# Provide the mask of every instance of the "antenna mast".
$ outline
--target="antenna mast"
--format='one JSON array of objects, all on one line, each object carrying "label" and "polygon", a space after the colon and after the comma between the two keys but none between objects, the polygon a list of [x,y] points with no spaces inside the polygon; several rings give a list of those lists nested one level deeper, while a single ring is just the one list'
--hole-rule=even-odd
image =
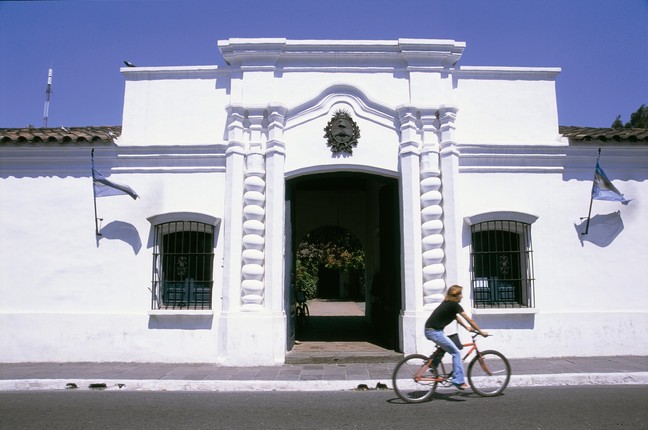
[{"label": "antenna mast", "polygon": [[52,83],[53,69],[50,68],[48,71],[48,75],[46,91],[46,96],[44,109],[43,122],[44,123],[43,127],[47,128],[48,124],[49,107],[50,101],[51,89]]}]

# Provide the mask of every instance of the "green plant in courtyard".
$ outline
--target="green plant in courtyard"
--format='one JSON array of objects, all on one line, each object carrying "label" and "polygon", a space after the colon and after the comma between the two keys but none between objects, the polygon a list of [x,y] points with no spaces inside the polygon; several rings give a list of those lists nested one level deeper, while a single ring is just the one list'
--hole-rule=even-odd
[{"label": "green plant in courtyard", "polygon": [[318,277],[319,268],[323,266],[328,269],[351,272],[363,285],[363,273],[365,266],[365,259],[362,245],[356,236],[347,230],[337,226],[325,226],[308,233],[298,246],[296,256],[295,286],[297,290],[303,290],[308,300],[317,297]]}]

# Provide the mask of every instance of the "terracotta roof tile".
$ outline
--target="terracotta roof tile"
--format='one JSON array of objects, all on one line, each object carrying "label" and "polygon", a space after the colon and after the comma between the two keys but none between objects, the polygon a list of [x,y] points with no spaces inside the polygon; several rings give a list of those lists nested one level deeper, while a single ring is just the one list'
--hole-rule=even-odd
[{"label": "terracotta roof tile", "polygon": [[0,144],[14,143],[21,144],[54,143],[112,143],[114,138],[118,137],[121,133],[122,126],[86,126],[88,127],[50,128],[0,128]]},{"label": "terracotta roof tile", "polygon": [[573,141],[586,142],[586,141],[619,142],[629,142],[648,143],[648,128],[597,128],[587,127],[565,126],[561,126],[558,131],[564,136]]},{"label": "terracotta roof tile", "polygon": [[[119,136],[122,130],[122,126],[86,126],[88,127],[50,128],[0,128],[0,144],[12,143],[16,144],[51,143],[112,143],[114,138]],[[648,128],[602,128],[567,126],[559,126],[559,133],[575,142],[586,142],[591,141],[614,142],[648,143]]]}]

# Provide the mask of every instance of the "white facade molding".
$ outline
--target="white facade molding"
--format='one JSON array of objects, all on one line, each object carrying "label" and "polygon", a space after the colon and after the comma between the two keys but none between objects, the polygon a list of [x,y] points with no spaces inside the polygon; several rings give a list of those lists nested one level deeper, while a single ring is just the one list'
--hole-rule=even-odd
[{"label": "white facade molding", "polygon": [[500,211],[493,211],[465,217],[464,220],[468,225],[473,225],[488,221],[515,221],[527,224],[533,224],[538,218],[538,216],[526,213],[507,210]]},{"label": "white facade molding", "polygon": [[453,75],[458,78],[476,78],[517,79],[540,80],[549,80],[553,81],[562,72],[561,68],[553,67],[513,67],[491,66],[463,66],[453,71]]},{"label": "white facade molding", "polygon": [[270,105],[268,109],[268,140],[266,144],[266,194],[265,243],[266,247],[265,260],[265,299],[267,307],[273,311],[284,324],[286,320],[284,299],[285,217],[285,158],[286,152],[284,138],[284,131],[286,119],[286,108],[280,105]]},{"label": "white facade molding", "polygon": [[[238,142],[232,147],[233,151],[244,157],[243,166],[242,210],[243,218],[241,243],[243,248],[239,257],[241,270],[240,293],[240,310],[246,312],[258,312],[266,310],[280,310],[282,305],[280,288],[282,284],[283,267],[268,269],[267,262],[274,263],[273,255],[283,253],[283,248],[278,239],[283,237],[283,194],[284,182],[284,171],[285,145],[282,141],[287,109],[280,105],[269,104],[264,106],[229,105],[228,132],[232,142]],[[233,249],[229,257],[236,258],[236,253]],[[272,303],[266,303],[269,292]],[[228,232],[226,223],[226,237],[234,232]],[[232,284],[229,289],[233,293],[235,289]],[[267,184],[267,180],[271,181],[272,189]],[[270,255],[265,249],[270,246]],[[268,225],[268,219],[274,222]]]},{"label": "white facade molding", "polygon": [[551,145],[525,145],[521,146],[513,145],[462,145],[456,145],[459,155],[459,166],[460,172],[473,173],[499,172],[504,173],[563,173],[569,152],[568,148],[562,146],[558,147]]},{"label": "white facade molding", "polygon": [[474,315],[531,315],[538,314],[539,310],[536,308],[475,308],[473,307],[470,312]]},{"label": "white facade molding", "polygon": [[[243,218],[242,216],[244,204],[244,189],[245,157],[244,143],[232,139],[227,151],[227,178],[225,190],[225,206],[227,211],[224,217],[224,268],[223,291],[223,309],[226,313],[239,311],[241,303],[241,281],[242,259]],[[230,130],[230,136],[239,136],[242,132],[242,127],[236,126]],[[260,216],[264,216],[263,212]]]},{"label": "white facade molding", "polygon": [[216,77],[220,75],[226,75],[230,72],[226,69],[221,69],[217,66],[165,66],[161,67],[122,67],[120,70],[126,80],[140,80],[163,79],[194,79],[199,78],[203,79]]},{"label": "white facade molding", "polygon": [[400,131],[399,156],[400,160],[401,212],[403,218],[411,221],[403,223],[402,232],[402,265],[401,284],[410,286],[402,292],[403,300],[401,314],[401,324],[403,331],[410,332],[410,336],[402,337],[400,346],[403,351],[414,351],[418,349],[420,338],[415,335],[423,307],[422,269],[421,228],[420,163],[420,155],[421,137],[418,127],[417,110],[411,106],[400,106],[397,110],[399,115]]},{"label": "white facade molding", "polygon": [[83,176],[90,175],[90,151],[94,149],[95,168],[106,176],[111,174],[154,173],[200,173],[225,172],[225,145],[203,146],[188,145],[175,147],[170,150],[160,151],[160,147],[142,147],[107,145],[82,144],[68,147],[56,147],[52,146],[4,148],[2,159],[0,159],[0,172],[4,169],[10,169],[15,175],[72,176]]},{"label": "white facade molding", "polygon": [[[125,82],[123,120],[119,139],[108,133],[75,139],[58,131],[12,132],[0,144],[0,213],[7,227],[0,230],[0,327],[0,361],[131,361],[206,362],[228,365],[276,365],[284,362],[291,345],[292,246],[310,230],[339,220],[357,234],[369,254],[365,269],[366,318],[389,322],[394,348],[405,353],[432,351],[421,327],[450,284],[465,286],[464,309],[471,309],[471,224],[489,220],[512,220],[532,224],[535,309],[475,309],[474,317],[482,327],[497,334],[484,344],[514,357],[543,357],[550,353],[596,355],[603,339],[614,339],[614,346],[648,354],[647,290],[636,280],[648,279],[644,257],[648,234],[644,206],[648,183],[648,145],[606,132],[602,137],[621,141],[583,141],[560,135],[555,85],[559,67],[457,67],[467,44],[452,40],[358,40],[229,39],[218,43],[227,66],[136,67],[120,69]],[[199,221],[214,225],[213,289],[210,311],[151,310],[152,225],[179,220]],[[631,203],[592,202],[593,234],[585,236],[577,230],[588,208],[598,148],[602,168]],[[131,186],[141,197],[116,196],[96,201],[106,235],[96,237],[90,162],[93,148],[96,169],[111,180]],[[362,133],[352,153],[332,152],[324,128],[338,110],[346,110]],[[374,296],[369,282],[386,272],[390,289]],[[609,295],[609,285],[624,284],[627,296]],[[33,261],[36,247],[40,255],[57,257]],[[601,262],[618,270],[604,270],[591,262]],[[339,185],[350,179],[351,192]]]},{"label": "white facade molding", "polygon": [[396,114],[395,110],[374,101],[369,98],[357,87],[345,84],[334,84],[325,88],[321,91],[313,98],[299,105],[289,109],[287,113],[288,120],[285,129],[286,131],[299,126],[314,119],[328,114],[333,110],[335,105],[342,103],[348,104],[356,115],[360,118],[373,122],[391,130],[395,130],[394,121]]},{"label": "white facade molding", "polygon": [[245,66],[257,67],[271,65],[321,65],[321,58],[335,56],[337,64],[347,65],[359,64],[363,66],[388,65],[423,67],[451,67],[460,59],[466,43],[452,40],[434,39],[360,40],[289,40],[280,38],[270,39],[232,39],[219,41],[218,46],[223,56],[229,65],[240,67]]},{"label": "white facade molding", "polygon": [[215,311],[211,310],[182,310],[178,309],[168,310],[150,309],[152,310],[148,310],[148,315],[158,318],[174,318],[181,317],[192,318],[190,317],[206,318],[213,317]]},{"label": "white facade molding", "polygon": [[151,216],[146,219],[154,226],[163,223],[179,221],[189,221],[198,222],[214,226],[218,226],[221,221],[219,218],[209,215],[200,213],[188,212],[173,212],[169,213],[164,213]]}]

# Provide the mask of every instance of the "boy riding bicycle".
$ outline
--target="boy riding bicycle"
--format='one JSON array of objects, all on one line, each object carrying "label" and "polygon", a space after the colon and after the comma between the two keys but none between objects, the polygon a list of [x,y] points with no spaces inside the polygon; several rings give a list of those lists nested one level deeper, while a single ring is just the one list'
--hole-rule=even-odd
[{"label": "boy riding bicycle", "polygon": [[461,354],[460,350],[448,336],[444,332],[444,328],[453,321],[455,320],[468,331],[475,331],[485,337],[489,335],[487,332],[481,330],[477,324],[467,315],[459,303],[463,297],[462,290],[464,288],[458,285],[453,285],[448,290],[443,301],[432,313],[425,324],[425,334],[426,338],[434,342],[444,350],[452,355],[453,363],[453,384],[457,389],[462,390],[468,387],[464,379],[464,372]]}]

